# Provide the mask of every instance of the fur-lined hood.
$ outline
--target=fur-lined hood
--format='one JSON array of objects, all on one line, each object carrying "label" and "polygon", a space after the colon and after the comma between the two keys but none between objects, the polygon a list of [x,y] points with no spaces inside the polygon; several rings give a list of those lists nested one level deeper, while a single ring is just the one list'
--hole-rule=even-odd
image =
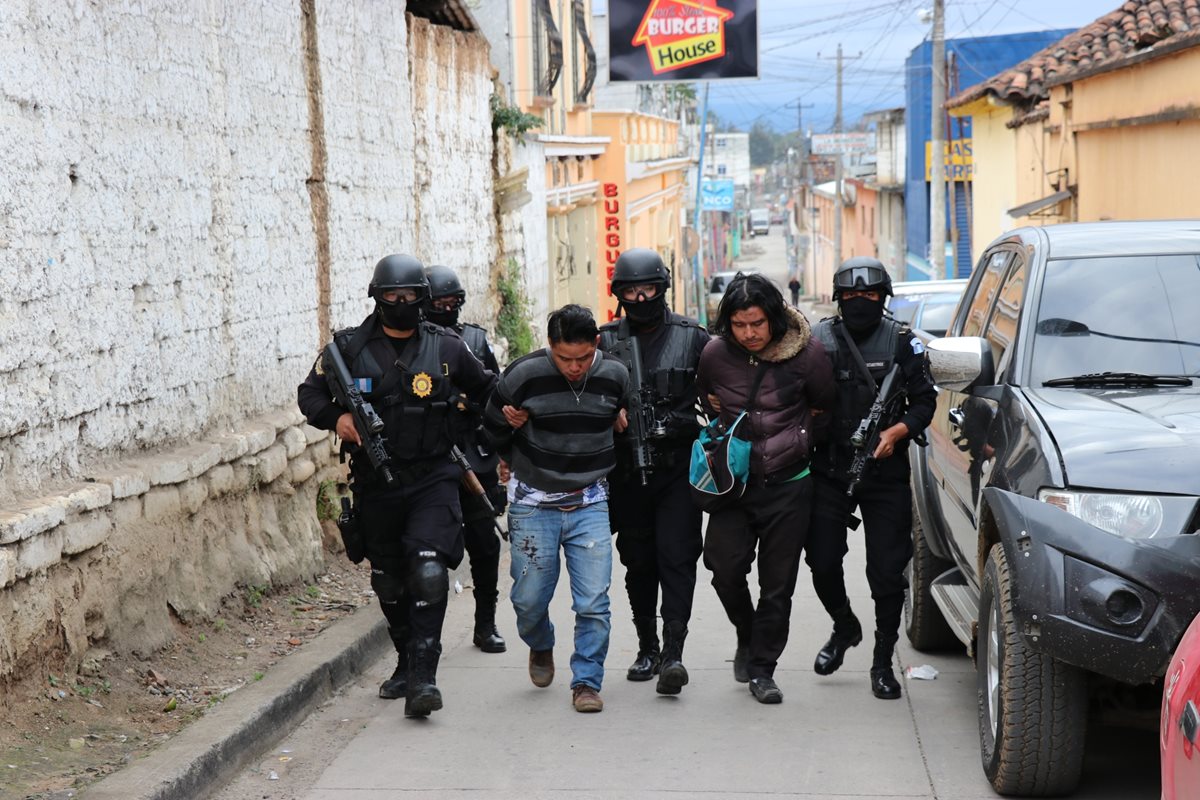
[{"label": "fur-lined hood", "polygon": [[797,309],[790,307],[786,307],[789,322],[788,329],[782,338],[769,344],[759,355],[762,360],[772,362],[781,362],[793,358],[806,347],[812,336],[811,326],[805,316]]}]

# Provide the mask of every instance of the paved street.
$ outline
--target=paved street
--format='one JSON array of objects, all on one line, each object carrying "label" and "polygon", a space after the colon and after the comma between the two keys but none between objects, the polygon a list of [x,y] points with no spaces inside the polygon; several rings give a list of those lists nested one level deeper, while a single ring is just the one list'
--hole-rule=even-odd
[{"label": "paved street", "polygon": [[[565,573],[555,600],[557,677],[550,689],[533,688],[526,674],[527,650],[516,637],[512,606],[502,601],[499,625],[511,648],[503,655],[485,655],[470,645],[471,603],[469,590],[452,599],[439,678],[447,706],[427,720],[405,720],[401,701],[380,701],[375,690],[395,665],[390,657],[380,661],[365,679],[349,686],[276,748],[217,796],[222,800],[358,800],[408,795],[426,798],[460,798],[467,794],[492,798],[628,798],[661,796],[861,798],[981,800],[994,797],[979,768],[974,667],[965,655],[930,656],[913,652],[902,638],[896,667],[930,664],[940,672],[934,681],[906,680],[904,700],[878,701],[868,691],[870,640],[851,652],[843,669],[823,679],[810,670],[813,657],[830,628],[803,571],[795,600],[791,641],[776,676],[786,698],[782,706],[759,706],[730,673],[734,636],[702,567],[685,659],[692,682],[677,699],[657,696],[651,683],[630,683],[623,676],[637,648],[618,562],[614,573],[613,631],[602,715],[579,715],[570,708],[571,615]],[[1085,781],[1076,797],[1085,800],[1153,800],[1159,796],[1154,732],[1093,728]],[[851,598],[869,630],[871,607],[863,571],[861,544],[854,544],[848,564]],[[778,280],[784,277],[782,235],[752,241],[762,254],[745,260]]]},{"label": "paved street", "polygon": [[[387,797],[458,798],[468,794],[492,798],[627,798],[667,796],[924,799],[982,800],[994,796],[982,776],[977,749],[973,666],[964,655],[925,656],[900,643],[898,665],[931,664],[940,671],[936,681],[905,681],[905,698],[895,702],[878,701],[868,691],[869,643],[852,650],[844,667],[836,675],[821,679],[810,670],[812,657],[827,633],[827,622],[803,573],[793,613],[792,638],[776,676],[786,696],[781,706],[760,706],[731,675],[733,633],[702,570],[686,656],[692,682],[677,699],[657,696],[651,683],[629,683],[623,675],[636,650],[619,564],[614,575],[613,636],[601,715],[579,715],[572,710],[568,691],[571,618],[565,576],[555,600],[557,677],[551,688],[533,688],[526,674],[526,650],[516,638],[511,606],[502,606],[499,625],[511,644],[508,654],[485,655],[470,645],[471,600],[466,592],[452,600],[439,679],[447,706],[425,721],[404,719],[401,702],[376,699],[376,688],[395,665],[391,658],[382,659],[364,680],[351,685],[218,796],[221,800],[356,800]],[[1110,731],[1094,737],[1084,785],[1076,797],[1085,800],[1155,800],[1158,796],[1156,747],[1153,733]],[[849,563],[852,600],[861,615],[870,613],[860,548],[855,547]]]}]

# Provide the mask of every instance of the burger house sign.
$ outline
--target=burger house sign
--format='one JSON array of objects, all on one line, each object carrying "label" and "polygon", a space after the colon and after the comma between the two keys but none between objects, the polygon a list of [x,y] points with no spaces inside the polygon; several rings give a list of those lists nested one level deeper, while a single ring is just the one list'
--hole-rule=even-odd
[{"label": "burger house sign", "polygon": [[757,0],[609,0],[610,82],[683,81],[757,77]]}]

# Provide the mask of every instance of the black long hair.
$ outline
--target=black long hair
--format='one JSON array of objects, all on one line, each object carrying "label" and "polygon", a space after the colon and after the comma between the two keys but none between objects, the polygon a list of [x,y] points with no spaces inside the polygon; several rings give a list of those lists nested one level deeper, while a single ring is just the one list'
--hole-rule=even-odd
[{"label": "black long hair", "polygon": [[730,283],[721,300],[713,329],[716,334],[725,337],[731,337],[731,317],[738,312],[756,306],[762,309],[768,321],[772,341],[780,340],[789,327],[789,317],[783,295],[768,278],[760,274],[745,274],[739,272]]}]

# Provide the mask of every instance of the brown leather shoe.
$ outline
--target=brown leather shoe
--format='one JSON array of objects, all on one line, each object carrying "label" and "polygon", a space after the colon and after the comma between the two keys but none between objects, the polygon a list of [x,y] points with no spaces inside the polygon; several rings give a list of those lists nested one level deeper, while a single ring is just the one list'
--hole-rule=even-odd
[{"label": "brown leather shoe", "polygon": [[552,683],[554,677],[555,669],[552,650],[545,650],[541,651],[531,650],[529,657],[529,676],[534,685],[542,688],[547,687]]},{"label": "brown leather shoe", "polygon": [[594,688],[584,684],[580,684],[572,687],[573,699],[573,704],[576,711],[583,713],[590,713],[601,712],[603,709],[603,702],[598,693]]}]

